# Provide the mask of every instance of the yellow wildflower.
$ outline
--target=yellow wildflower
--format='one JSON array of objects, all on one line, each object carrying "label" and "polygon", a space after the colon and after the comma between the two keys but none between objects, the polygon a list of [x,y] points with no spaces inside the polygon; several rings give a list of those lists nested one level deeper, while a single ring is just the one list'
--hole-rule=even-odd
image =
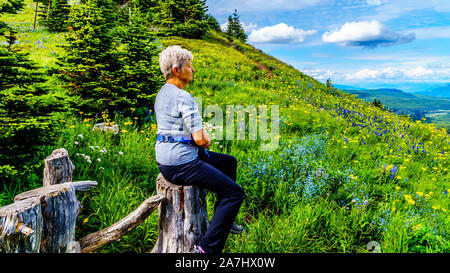
[{"label": "yellow wildflower", "polygon": [[423,192],[416,192],[417,195],[422,196],[423,194]]},{"label": "yellow wildflower", "polygon": [[416,231],[422,228],[422,225],[420,224],[417,225],[412,227],[413,230]]}]

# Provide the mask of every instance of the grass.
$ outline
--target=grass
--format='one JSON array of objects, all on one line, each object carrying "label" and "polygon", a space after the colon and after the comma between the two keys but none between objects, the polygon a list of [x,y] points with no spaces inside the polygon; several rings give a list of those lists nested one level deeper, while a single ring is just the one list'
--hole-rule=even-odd
[{"label": "grass", "polygon": [[[209,32],[203,40],[172,37],[161,39],[163,46],[178,44],[194,52],[194,81],[185,89],[201,99],[203,107],[217,104],[225,114],[226,105],[280,105],[279,146],[275,151],[260,151],[261,140],[213,140],[212,151],[232,154],[238,161],[237,183],[243,187],[247,195],[236,221],[246,227],[240,236],[230,235],[224,252],[367,252],[366,245],[372,241],[380,242],[382,252],[446,252],[450,251],[448,230],[449,222],[449,167],[450,139],[446,131],[420,120],[416,121],[380,109],[351,95],[340,92],[328,92],[323,84],[308,76],[242,42],[232,41],[236,48],[229,46],[227,38],[216,32]],[[137,128],[133,118],[116,115],[103,118],[117,123],[122,131],[117,135],[92,131],[93,121],[86,117],[65,116],[60,118],[64,129],[56,143],[45,147],[48,156],[53,149],[62,147],[68,150],[75,167],[73,181],[89,179],[97,181],[99,186],[78,196],[84,206],[79,215],[76,233],[77,238],[111,225],[135,209],[142,201],[156,193],[155,182],[158,171],[153,148],[156,131],[155,117],[151,114],[143,127]],[[157,214],[153,213],[145,222],[118,241],[102,248],[97,252],[150,252],[157,238]],[[63,34],[52,34],[43,29],[32,31],[23,29],[23,48],[43,67],[54,64],[54,56],[63,40]],[[10,203],[15,194],[41,185],[43,164],[36,167],[34,172],[20,176],[17,185],[0,194],[2,206]],[[213,209],[214,196],[210,193],[207,198],[210,217]],[[262,63],[273,72],[272,78],[254,62]],[[56,92],[64,92],[57,80],[52,78]],[[44,41],[45,48],[36,47],[37,40]],[[204,124],[212,122],[211,117],[204,116]]]}]

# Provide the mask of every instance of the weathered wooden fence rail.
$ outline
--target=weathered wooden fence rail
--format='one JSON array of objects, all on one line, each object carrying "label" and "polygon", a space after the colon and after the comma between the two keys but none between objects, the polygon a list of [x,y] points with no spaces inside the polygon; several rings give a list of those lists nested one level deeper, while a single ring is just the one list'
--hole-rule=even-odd
[{"label": "weathered wooden fence rail", "polygon": [[76,240],[75,235],[75,229],[77,217],[80,211],[80,204],[76,196],[76,191],[87,191],[98,184],[94,181],[86,181],[72,182],[72,174],[75,167],[71,162],[67,151],[61,148],[54,151],[45,160],[43,187],[28,191],[15,196],[14,203],[0,208],[0,253],[89,253],[102,246],[120,238],[125,234],[140,224],[158,207],[159,211],[159,237],[151,253],[184,252],[189,252],[198,242],[201,236],[205,233],[209,223],[206,206],[206,191],[192,186],[179,186],[172,184],[159,174],[156,182],[157,194],[144,201],[139,207],[124,218],[109,227]]}]

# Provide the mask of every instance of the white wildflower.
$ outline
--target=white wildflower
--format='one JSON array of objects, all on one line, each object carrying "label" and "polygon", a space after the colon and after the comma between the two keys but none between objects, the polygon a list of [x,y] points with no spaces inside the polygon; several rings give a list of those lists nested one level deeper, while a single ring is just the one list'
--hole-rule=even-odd
[{"label": "white wildflower", "polygon": [[77,145],[80,143],[77,141],[75,141],[74,144]]},{"label": "white wildflower", "polygon": [[81,134],[77,136],[80,138],[83,139],[83,135]]},{"label": "white wildflower", "polygon": [[101,159],[99,158],[96,159],[98,160],[96,161],[101,162]]},{"label": "white wildflower", "polygon": [[123,152],[121,151],[118,152],[119,155],[123,155]]}]

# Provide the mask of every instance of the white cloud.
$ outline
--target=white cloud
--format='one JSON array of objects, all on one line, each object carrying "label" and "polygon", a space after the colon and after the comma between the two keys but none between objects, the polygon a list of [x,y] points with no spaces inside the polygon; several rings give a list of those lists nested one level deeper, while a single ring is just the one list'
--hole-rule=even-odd
[{"label": "white cloud", "polygon": [[307,30],[297,29],[284,23],[282,23],[272,26],[265,27],[252,31],[248,38],[248,42],[259,43],[278,43],[299,42],[303,42],[306,36],[315,34],[317,30]]},{"label": "white cloud", "polygon": [[438,74],[442,76],[446,74],[447,78],[450,74],[448,69],[433,70],[429,68],[422,66],[411,68],[402,68],[388,67],[380,69],[373,69],[365,68],[361,70],[354,72],[345,74],[345,79],[350,81],[353,80],[400,80],[404,81],[413,80],[429,80],[434,79],[434,76]]},{"label": "white cloud", "polygon": [[415,34],[405,34],[405,35],[393,32],[376,20],[371,21],[347,22],[341,28],[330,31],[323,34],[322,39],[324,42],[331,43],[337,43],[346,46],[359,46],[369,48],[373,48],[381,46],[391,46],[397,44],[412,42],[415,38]]},{"label": "white cloud", "polygon": [[426,77],[433,74],[433,71],[424,67],[417,67],[411,70],[404,71],[405,76],[409,78],[415,78],[420,79],[418,78]]},{"label": "white cloud", "polygon": [[381,72],[376,70],[373,70],[365,68],[363,70],[359,71],[354,74],[349,74],[347,75],[347,79],[375,79],[380,77],[381,76]]}]

